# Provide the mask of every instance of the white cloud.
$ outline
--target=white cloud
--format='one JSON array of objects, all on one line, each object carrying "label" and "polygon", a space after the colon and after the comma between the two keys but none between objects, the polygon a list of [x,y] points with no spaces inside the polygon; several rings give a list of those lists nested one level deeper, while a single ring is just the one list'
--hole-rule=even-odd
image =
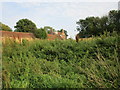
[{"label": "white cloud", "polygon": [[27,8],[36,7],[40,6],[40,2],[15,2],[18,4],[22,7]]},{"label": "white cloud", "polygon": [[2,22],[1,18],[2,20],[2,3],[0,3],[0,19]]},{"label": "white cloud", "polygon": [[120,0],[1,0],[1,2],[118,2]]}]

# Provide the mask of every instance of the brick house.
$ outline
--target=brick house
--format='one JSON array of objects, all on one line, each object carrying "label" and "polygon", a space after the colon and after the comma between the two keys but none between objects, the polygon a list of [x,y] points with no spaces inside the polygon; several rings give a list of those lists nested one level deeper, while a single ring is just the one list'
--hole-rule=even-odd
[{"label": "brick house", "polygon": [[1,39],[4,43],[6,39],[13,40],[17,42],[21,43],[23,39],[25,39],[29,41],[33,40],[34,38],[35,40],[35,37],[33,33],[29,33],[17,32],[4,31],[0,31],[1,37]]},{"label": "brick house", "polygon": [[50,40],[56,40],[54,39],[64,40],[68,38],[66,36],[63,29],[62,32],[51,32],[51,33],[47,35],[47,39]]},{"label": "brick house", "polygon": [[[0,40],[2,40],[4,43],[6,39],[12,40],[13,42],[13,40],[17,42],[21,43],[23,39],[25,39],[29,41],[36,39],[35,38],[34,34],[32,33],[16,32],[4,31],[0,31],[0,35],[1,33],[0,37],[1,35]],[[47,34],[47,40],[53,40],[57,39],[62,40],[66,39],[66,36],[63,29],[62,32],[53,32],[49,34]]]}]

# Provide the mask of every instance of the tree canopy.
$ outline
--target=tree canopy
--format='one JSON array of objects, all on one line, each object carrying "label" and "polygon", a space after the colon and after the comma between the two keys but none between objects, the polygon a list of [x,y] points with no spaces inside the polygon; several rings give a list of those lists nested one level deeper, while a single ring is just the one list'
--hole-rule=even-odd
[{"label": "tree canopy", "polygon": [[47,38],[47,34],[45,29],[41,28],[36,30],[35,29],[34,35],[37,37],[35,38],[46,39]]},{"label": "tree canopy", "polygon": [[79,31],[79,35],[82,37],[89,37],[93,35],[94,35],[96,36],[104,33],[104,31],[110,32],[117,31],[117,33],[120,29],[120,11],[113,10],[109,12],[108,15],[100,17],[88,17],[84,19],[81,19],[77,22],[75,23],[79,26],[77,26],[77,30]]},{"label": "tree canopy", "polygon": [[35,22],[34,24],[31,20],[27,19],[23,19],[19,20],[16,24],[17,25],[13,27],[16,28],[15,32],[30,32],[34,33],[35,30],[37,30],[37,28],[35,24]]},{"label": "tree canopy", "polygon": [[12,31],[12,30],[9,26],[4,24],[0,22],[0,31]]}]

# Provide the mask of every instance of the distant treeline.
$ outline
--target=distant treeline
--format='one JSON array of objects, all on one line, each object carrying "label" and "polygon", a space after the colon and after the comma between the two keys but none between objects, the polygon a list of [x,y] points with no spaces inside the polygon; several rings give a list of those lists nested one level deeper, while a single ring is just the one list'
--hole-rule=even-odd
[{"label": "distant treeline", "polygon": [[[111,32],[115,31],[119,32],[120,30],[120,11],[116,10],[111,10],[113,11],[109,11],[108,15],[100,17],[88,17],[84,19],[81,19],[75,23],[78,25],[76,29],[77,29],[78,32],[79,30],[79,34],[81,38],[94,36],[98,36],[102,34],[107,31],[107,32]],[[37,25],[30,20],[28,19],[23,19],[19,20],[16,24],[16,26],[14,26],[15,30],[13,30],[8,26],[4,24],[0,23],[2,25],[0,29],[1,30],[8,31],[23,32],[29,32],[34,33],[34,35],[38,38],[45,39],[47,37],[47,33],[50,33],[52,31],[56,31],[61,32],[62,30],[63,29],[57,30],[56,30],[49,26],[44,26],[46,27],[40,28],[39,29],[35,26]],[[68,36],[66,29],[65,31],[64,29],[66,36]]]},{"label": "distant treeline", "polygon": [[81,19],[77,22],[75,23],[79,26],[77,26],[77,31],[79,31],[79,33],[80,37],[84,38],[85,37],[91,37],[92,35],[97,36],[101,35],[102,34],[107,31],[107,32],[111,32],[115,31],[119,32],[120,30],[120,11],[116,10],[111,10],[113,11],[109,11],[108,15],[100,17],[93,17],[95,16],[91,17],[88,17],[84,19]]},{"label": "distant treeline", "polygon": [[[44,26],[43,28],[37,28],[36,24],[30,20],[28,19],[20,19],[17,23],[16,21],[16,26],[14,26],[15,30],[12,30],[9,26],[4,24],[0,22],[0,26],[1,24],[0,29],[0,30],[4,31],[8,31],[21,32],[28,32],[32,33],[37,37],[35,38],[46,39],[47,38],[47,34],[51,34],[49,33],[57,31],[60,32],[62,32],[62,29],[58,30],[56,30],[52,27],[48,26]],[[68,36],[67,32],[65,29],[64,31],[66,35],[67,36]]]}]

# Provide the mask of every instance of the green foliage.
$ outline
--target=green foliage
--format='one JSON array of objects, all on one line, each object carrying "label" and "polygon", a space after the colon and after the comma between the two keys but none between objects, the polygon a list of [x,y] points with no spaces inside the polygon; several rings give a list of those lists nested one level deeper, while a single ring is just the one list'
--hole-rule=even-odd
[{"label": "green foliage", "polygon": [[49,26],[45,26],[44,29],[44,31],[45,29],[48,34],[49,34],[53,32],[55,32],[55,28],[54,30],[53,28]]},{"label": "green foliage", "polygon": [[65,41],[59,40],[52,41],[44,40],[36,40],[32,42],[25,41],[21,44],[14,43],[14,42],[3,44],[3,57],[2,55],[3,62],[2,69],[3,69],[2,73],[3,77],[3,87],[6,88],[118,88],[120,85],[119,81],[120,73],[119,74],[120,68],[120,62],[118,58],[118,42],[120,41],[120,37],[114,32],[112,35],[108,33],[104,33],[106,34],[99,36],[101,37],[96,37],[92,40],[88,41],[81,41],[77,43],[73,40],[69,39],[70,40],[63,40]]},{"label": "green foliage", "polygon": [[85,19],[81,19],[77,22],[75,23],[78,24],[77,30],[79,31],[80,35],[80,37],[89,37],[93,35],[96,36],[98,36],[104,33],[104,31],[110,32],[112,33],[113,31],[117,31],[119,34],[120,28],[120,11],[114,10],[113,10],[109,12],[107,16],[99,17],[88,17]]},{"label": "green foliage", "polygon": [[0,22],[0,31],[12,31],[12,30],[9,26],[4,24]]},{"label": "green foliage", "polygon": [[27,19],[23,19],[19,20],[16,24],[17,25],[13,27],[16,28],[15,32],[32,32],[32,33],[38,28],[36,26],[31,20]]},{"label": "green foliage", "polygon": [[35,29],[34,35],[37,37],[35,38],[46,39],[47,38],[47,34],[45,29],[41,28],[36,30]]}]

